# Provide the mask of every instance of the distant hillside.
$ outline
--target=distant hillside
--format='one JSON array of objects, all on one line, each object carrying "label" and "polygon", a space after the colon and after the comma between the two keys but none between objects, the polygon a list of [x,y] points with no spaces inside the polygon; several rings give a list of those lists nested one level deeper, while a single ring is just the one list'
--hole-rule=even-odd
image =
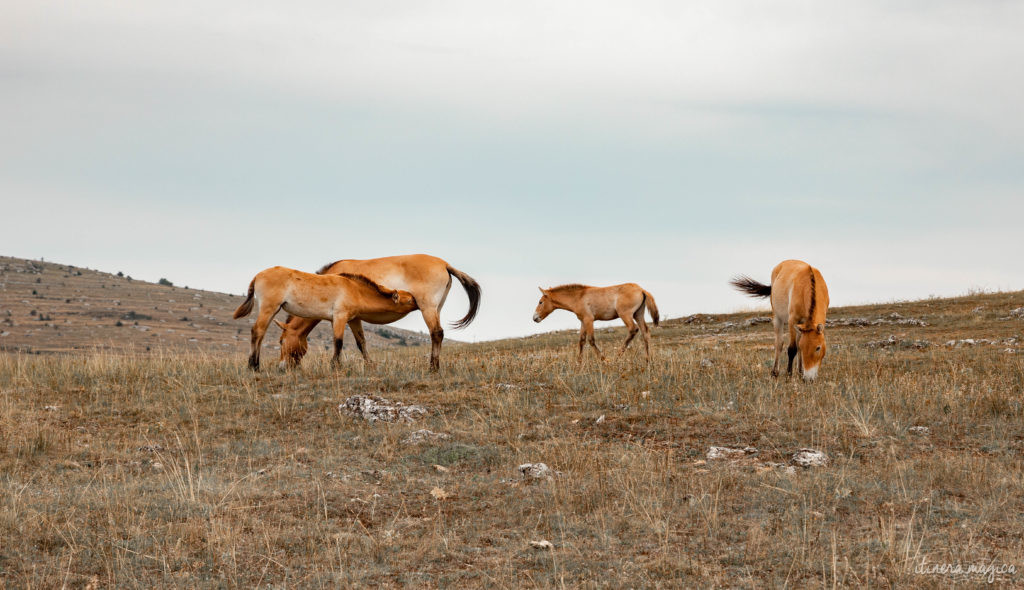
[{"label": "distant hillside", "polygon": [[[190,348],[211,352],[249,353],[249,334],[254,317],[232,320],[232,313],[243,300],[242,296],[151,283],[74,266],[0,256],[0,351],[17,351],[33,353],[67,352],[96,349],[129,352]],[[369,348],[416,345],[430,341],[425,334],[390,327],[364,324]],[[310,338],[311,351],[330,348],[330,327],[325,323],[316,328]],[[272,326],[264,343],[264,356],[277,358],[270,352],[277,349],[278,329]],[[345,348],[354,347],[351,333],[345,333]]]}]

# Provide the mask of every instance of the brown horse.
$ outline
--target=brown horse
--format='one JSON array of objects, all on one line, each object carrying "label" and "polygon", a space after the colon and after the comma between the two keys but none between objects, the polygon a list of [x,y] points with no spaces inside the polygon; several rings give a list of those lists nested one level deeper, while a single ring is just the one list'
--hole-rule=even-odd
[{"label": "brown horse", "polygon": [[594,320],[613,320],[618,317],[625,323],[629,333],[618,354],[620,357],[639,331],[642,336],[648,361],[650,360],[649,339],[649,330],[644,320],[644,309],[648,309],[655,327],[659,324],[659,313],[653,296],[634,282],[608,287],[595,287],[576,284],[564,285],[547,289],[540,288],[542,295],[533,317],[534,321],[539,323],[556,309],[563,309],[574,313],[581,320],[581,327],[577,363],[581,363],[584,346],[588,341],[602,361],[604,357],[595,342],[593,324]]},{"label": "brown horse", "polygon": [[[379,323],[389,323],[399,319],[418,307],[412,293],[385,288],[363,276],[351,274],[321,275],[276,266],[259,272],[250,283],[247,299],[234,312],[235,319],[247,316],[252,310],[255,302],[259,305],[259,316],[252,328],[250,367],[258,372],[261,344],[269,324],[278,311],[282,309],[294,317],[312,318],[332,321],[334,336],[334,355],[331,362],[338,363],[345,325],[353,322],[363,320]],[[363,350],[364,361],[370,362]],[[278,323],[284,330],[285,325]]]},{"label": "brown horse", "polygon": [[[439,258],[421,254],[361,260],[340,260],[326,265],[319,270],[318,274],[348,273],[361,275],[388,288],[408,291],[414,296],[430,334],[432,343],[430,365],[432,371],[438,370],[441,347],[444,335],[440,319],[440,312],[451,286],[451,277],[458,279],[468,294],[470,308],[466,315],[451,326],[456,329],[463,328],[472,322],[478,311],[481,289],[476,281]],[[316,318],[288,317],[281,336],[281,361],[290,366],[297,366],[307,351],[307,336],[320,321]],[[349,324],[358,347],[366,356],[364,333],[359,318]],[[371,320],[364,320],[373,323],[383,323]]]},{"label": "brown horse", "polygon": [[826,341],[824,331],[829,300],[828,288],[820,272],[805,262],[796,260],[786,260],[776,266],[771,273],[771,285],[765,285],[745,276],[738,276],[730,282],[738,290],[754,297],[770,297],[773,314],[773,324],[775,331],[775,359],[771,373],[774,378],[779,374],[783,344],[783,331],[788,325],[789,331],[788,362],[787,374],[792,375],[793,362],[799,349],[798,371],[806,381],[814,380],[826,351]]}]

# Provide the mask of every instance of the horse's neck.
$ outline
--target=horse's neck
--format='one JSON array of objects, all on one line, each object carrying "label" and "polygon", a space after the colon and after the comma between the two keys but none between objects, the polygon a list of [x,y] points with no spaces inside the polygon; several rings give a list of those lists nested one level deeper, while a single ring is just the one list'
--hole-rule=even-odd
[{"label": "horse's neck", "polygon": [[570,293],[557,293],[552,296],[551,297],[552,302],[556,308],[566,310],[575,313],[581,302],[583,293],[582,290]]}]

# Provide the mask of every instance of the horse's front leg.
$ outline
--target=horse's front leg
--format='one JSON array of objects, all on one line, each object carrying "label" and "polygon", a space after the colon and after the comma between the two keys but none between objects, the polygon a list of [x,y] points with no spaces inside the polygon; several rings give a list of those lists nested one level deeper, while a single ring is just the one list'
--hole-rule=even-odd
[{"label": "horse's front leg", "polygon": [[587,318],[585,321],[584,328],[587,334],[587,339],[601,361],[605,361],[606,360],[602,352],[596,344],[594,332],[593,318]]},{"label": "horse's front leg", "polygon": [[343,346],[343,339],[345,327],[350,318],[343,315],[336,315],[332,321],[334,348],[331,364],[336,366],[340,364],[340,356]]}]

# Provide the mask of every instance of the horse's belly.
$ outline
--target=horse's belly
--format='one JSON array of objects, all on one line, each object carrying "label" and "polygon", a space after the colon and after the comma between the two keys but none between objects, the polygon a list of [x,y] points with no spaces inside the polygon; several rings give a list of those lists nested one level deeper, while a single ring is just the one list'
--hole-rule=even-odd
[{"label": "horse's belly", "polygon": [[321,308],[302,304],[304,303],[286,302],[281,307],[285,312],[295,316],[306,318],[311,318],[323,320],[331,320],[332,316],[329,312]]},{"label": "horse's belly", "polygon": [[359,314],[357,317],[359,320],[374,324],[388,324],[403,318],[408,313],[386,312],[378,312],[374,313],[369,313]]},{"label": "horse's belly", "polygon": [[609,311],[605,311],[595,314],[595,319],[603,321],[613,320],[619,317],[617,312],[614,310]]}]

